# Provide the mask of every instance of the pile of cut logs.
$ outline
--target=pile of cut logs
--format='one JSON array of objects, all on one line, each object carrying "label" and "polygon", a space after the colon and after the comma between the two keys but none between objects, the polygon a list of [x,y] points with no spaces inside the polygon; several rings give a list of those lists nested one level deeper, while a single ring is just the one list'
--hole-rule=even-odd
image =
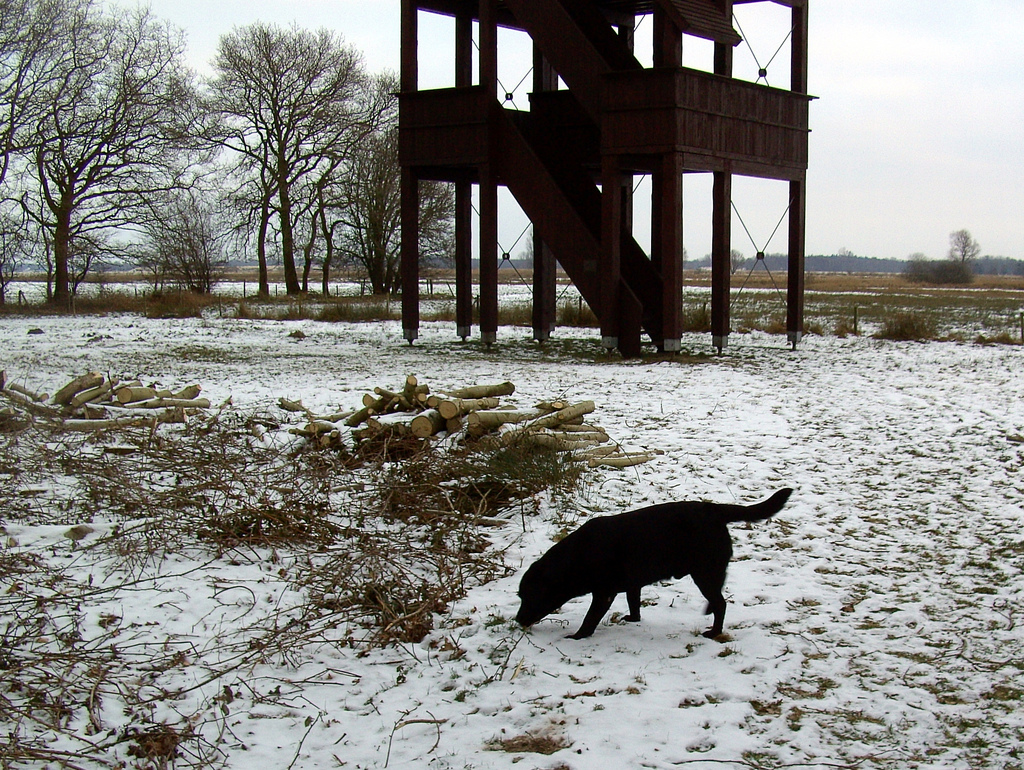
[{"label": "pile of cut logs", "polygon": [[307,425],[290,429],[291,433],[303,436],[324,448],[343,446],[345,434],[349,432],[357,443],[386,435],[393,437],[426,439],[444,434],[456,440],[469,441],[487,440],[510,444],[518,442],[565,452],[575,452],[592,466],[628,467],[652,460],[657,451],[628,452],[612,442],[605,429],[585,422],[585,417],[596,410],[594,401],[585,401],[573,404],[561,401],[542,402],[527,410],[501,404],[501,397],[514,395],[515,387],[511,382],[462,388],[434,394],[414,376],[408,376],[401,390],[374,388],[374,392],[363,396],[361,408],[357,411],[321,416],[314,415],[299,402],[281,398],[278,405],[287,411],[306,413]]},{"label": "pile of cut logs", "polygon": [[184,422],[187,410],[209,409],[211,401],[200,396],[200,385],[190,385],[176,392],[145,385],[139,380],[124,381],[95,372],[90,372],[74,378],[52,396],[35,392],[14,382],[8,382],[4,373],[0,371],[0,390],[13,406],[6,409],[19,408],[29,413],[59,421],[64,430],[95,431],[127,427]]}]

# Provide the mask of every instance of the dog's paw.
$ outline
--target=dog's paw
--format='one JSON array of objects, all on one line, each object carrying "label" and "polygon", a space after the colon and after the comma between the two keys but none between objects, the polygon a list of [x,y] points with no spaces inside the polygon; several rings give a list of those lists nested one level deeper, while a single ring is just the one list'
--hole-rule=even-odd
[{"label": "dog's paw", "polygon": [[638,622],[642,619],[639,613],[634,614],[628,614],[623,617],[624,620],[630,622]]},{"label": "dog's paw", "polygon": [[702,634],[703,637],[708,639],[721,641],[721,637],[727,636],[719,629],[710,628]]}]

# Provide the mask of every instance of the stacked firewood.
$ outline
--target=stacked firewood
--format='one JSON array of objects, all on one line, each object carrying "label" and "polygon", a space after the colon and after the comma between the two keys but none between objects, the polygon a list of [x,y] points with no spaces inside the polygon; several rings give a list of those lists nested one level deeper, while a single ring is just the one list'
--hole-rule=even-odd
[{"label": "stacked firewood", "polygon": [[15,382],[8,382],[0,371],[0,391],[12,405],[6,409],[17,410],[58,422],[65,430],[90,431],[165,423],[184,422],[186,414],[193,410],[209,409],[211,401],[200,396],[200,385],[190,385],[176,392],[153,385],[147,386],[138,380],[123,380],[95,372],[89,372],[73,379],[51,396],[45,393],[38,393]]},{"label": "stacked firewood", "polygon": [[652,460],[656,452],[628,452],[612,442],[605,429],[586,422],[586,416],[595,411],[594,401],[571,403],[560,401],[542,402],[526,410],[502,403],[501,398],[515,394],[515,386],[510,382],[468,387],[434,394],[414,376],[408,376],[402,388],[394,390],[378,387],[364,396],[360,410],[326,416],[315,416],[298,402],[281,399],[279,405],[287,411],[305,412],[307,425],[290,429],[291,433],[303,436],[325,448],[344,446],[345,436],[350,433],[356,444],[382,438],[425,440],[438,435],[466,443],[481,441],[509,444],[517,442],[560,451],[577,453],[593,466],[627,467]]}]

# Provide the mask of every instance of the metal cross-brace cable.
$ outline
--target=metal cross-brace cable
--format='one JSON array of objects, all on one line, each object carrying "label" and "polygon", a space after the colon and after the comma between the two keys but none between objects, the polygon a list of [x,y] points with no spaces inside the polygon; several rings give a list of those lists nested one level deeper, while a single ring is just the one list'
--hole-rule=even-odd
[{"label": "metal cross-brace cable", "polygon": [[776,50],[766,64],[762,66],[741,25],[738,19],[734,12],[733,20],[747,48],[750,52],[758,68],[758,77],[756,82],[764,79],[765,85],[770,85],[767,78],[768,69],[794,33],[794,28],[792,26]]},{"label": "metal cross-brace cable", "polygon": [[[500,78],[496,74],[496,80],[497,84],[504,96],[503,105],[514,101],[515,93],[522,85],[533,73],[533,67],[531,66],[526,73],[516,85],[513,89],[509,90],[505,87]],[[473,38],[472,43],[478,54],[480,53],[479,42]]]},{"label": "metal cross-brace cable", "polygon": [[763,263],[779,298],[785,303],[785,299],[765,259],[765,251],[773,239],[782,223],[789,213],[795,200],[791,199],[789,204],[770,235],[763,248],[759,248],[737,207],[734,201],[731,201],[732,208],[741,224],[756,252],[754,263],[737,293],[738,300],[758,263]]}]

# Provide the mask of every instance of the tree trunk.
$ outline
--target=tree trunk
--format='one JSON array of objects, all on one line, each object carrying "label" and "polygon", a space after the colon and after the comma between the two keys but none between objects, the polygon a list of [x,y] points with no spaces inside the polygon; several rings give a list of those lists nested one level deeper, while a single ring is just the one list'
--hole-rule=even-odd
[{"label": "tree trunk", "polygon": [[294,235],[292,217],[292,205],[286,175],[286,171],[283,167],[279,172],[278,186],[280,230],[283,268],[287,295],[299,295],[301,291],[295,261]]},{"label": "tree trunk", "polygon": [[325,241],[325,251],[322,268],[322,292],[325,297],[329,296],[330,269],[333,256],[333,240],[332,235],[326,221],[326,213],[321,207],[320,214],[321,231]]},{"label": "tree trunk", "polygon": [[54,212],[56,221],[54,232],[53,252],[54,256],[54,285],[52,298],[53,304],[64,309],[70,309],[71,300],[69,260],[70,248],[71,214],[70,208],[62,208]]},{"label": "tree trunk", "polygon": [[266,251],[266,241],[269,228],[270,211],[269,196],[265,196],[261,207],[257,251],[259,270],[259,295],[269,298],[269,278]]},{"label": "tree trunk", "polygon": [[303,264],[302,287],[303,293],[308,293],[309,289],[309,277],[312,265],[312,255],[316,239],[316,226],[315,216],[310,229],[309,239],[303,247]]}]

